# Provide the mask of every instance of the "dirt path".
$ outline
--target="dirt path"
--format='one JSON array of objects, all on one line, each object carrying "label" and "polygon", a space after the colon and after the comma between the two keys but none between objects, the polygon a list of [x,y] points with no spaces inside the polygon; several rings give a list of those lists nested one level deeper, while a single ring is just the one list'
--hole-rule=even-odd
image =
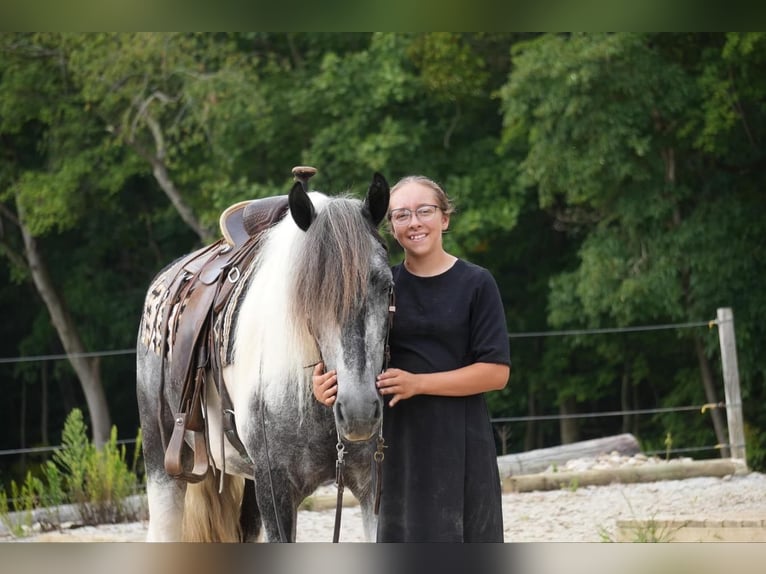
[{"label": "dirt path", "polygon": [[[503,494],[503,505],[506,542],[599,542],[618,539],[618,522],[629,520],[686,520],[754,520],[766,526],[766,474],[750,473],[742,476],[706,477],[645,483],[563,488],[556,490]],[[43,533],[17,540],[6,536],[4,541],[33,542],[142,542],[146,534],[146,523],[136,523],[63,529],[55,532]],[[331,542],[335,513],[331,504],[314,504],[326,507],[321,510],[300,510],[297,528],[299,542]],[[348,506],[342,512],[341,542],[363,542],[361,514],[357,506]],[[332,500],[332,487],[327,487],[319,499]],[[665,539],[672,539],[672,529],[664,533]]]}]

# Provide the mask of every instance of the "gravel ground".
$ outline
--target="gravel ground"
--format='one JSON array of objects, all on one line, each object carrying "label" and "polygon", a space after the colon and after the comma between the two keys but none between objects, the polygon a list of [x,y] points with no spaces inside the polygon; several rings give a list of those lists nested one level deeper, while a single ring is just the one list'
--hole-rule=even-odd
[{"label": "gravel ground", "polygon": [[[617,539],[617,520],[652,520],[681,519],[685,520],[766,519],[766,475],[753,472],[748,474],[722,477],[705,477],[632,484],[618,484],[518,493],[503,494],[503,506],[506,542],[598,542]],[[102,542],[143,541],[146,533],[146,522],[63,529],[55,532],[36,534],[17,541],[39,542],[92,541]],[[334,507],[326,510],[299,511],[297,542],[331,542],[335,515]],[[340,540],[344,542],[364,542],[359,506],[344,507]],[[604,467],[604,460],[585,461],[579,460],[570,464],[582,469]],[[609,466],[637,463],[635,458],[631,461],[613,459]],[[334,485],[321,489],[325,496],[334,497]],[[7,535],[1,540],[15,541]]]}]

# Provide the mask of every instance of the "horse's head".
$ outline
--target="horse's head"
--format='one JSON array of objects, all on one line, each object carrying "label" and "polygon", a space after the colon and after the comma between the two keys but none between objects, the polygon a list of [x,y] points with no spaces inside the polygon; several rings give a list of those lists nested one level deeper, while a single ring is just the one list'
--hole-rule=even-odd
[{"label": "horse's head", "polygon": [[340,436],[348,440],[368,440],[378,431],[382,415],[383,403],[375,384],[376,378],[383,365],[385,341],[388,327],[389,300],[392,282],[386,246],[376,229],[386,214],[389,197],[389,186],[383,177],[376,172],[364,202],[349,198],[331,198],[320,210],[316,209],[303,186],[296,182],[289,195],[290,212],[294,221],[307,235],[304,243],[302,273],[296,280],[293,300],[297,306],[296,315],[306,317],[308,329],[316,341],[326,368],[338,371],[338,393],[334,408],[335,421]]}]

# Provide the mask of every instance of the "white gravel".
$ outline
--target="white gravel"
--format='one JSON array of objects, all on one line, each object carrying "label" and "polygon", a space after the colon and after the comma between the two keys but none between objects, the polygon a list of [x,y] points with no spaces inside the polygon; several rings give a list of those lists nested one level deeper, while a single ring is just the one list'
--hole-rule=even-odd
[{"label": "white gravel", "polygon": [[[503,506],[506,542],[598,542],[617,539],[617,520],[689,520],[758,519],[766,521],[766,475],[753,472],[745,475],[719,477],[707,477],[633,484],[618,484],[518,493],[503,494]],[[145,536],[146,522],[70,529],[30,536],[17,541],[57,542],[70,541],[143,541]],[[326,510],[299,512],[297,542],[331,542],[335,515],[334,507]],[[361,514],[357,505],[343,509],[341,542],[363,542]],[[572,463],[583,469],[596,467],[600,461],[581,461]],[[323,488],[324,494],[333,494],[334,486]],[[613,464],[636,464],[623,460]],[[1,540],[14,541],[7,535]]]}]

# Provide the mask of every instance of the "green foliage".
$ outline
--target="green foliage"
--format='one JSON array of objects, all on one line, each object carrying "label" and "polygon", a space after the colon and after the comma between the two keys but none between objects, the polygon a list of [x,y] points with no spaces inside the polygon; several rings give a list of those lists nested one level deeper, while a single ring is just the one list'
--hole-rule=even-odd
[{"label": "green foliage", "polygon": [[126,447],[117,445],[117,429],[113,426],[109,441],[102,448],[97,448],[89,441],[82,413],[79,409],[74,409],[66,419],[62,435],[62,446],[42,468],[42,478],[36,478],[30,471],[21,485],[11,480],[11,501],[3,490],[0,494],[0,517],[13,534],[19,536],[30,530],[36,521],[43,530],[49,530],[60,526],[59,508],[64,504],[74,504],[79,522],[86,525],[123,522],[137,519],[142,509],[128,498],[137,493],[139,482],[136,473],[141,445],[140,432],[131,466],[126,462]]},{"label": "green foliage", "polygon": [[[10,505],[6,491],[0,492],[0,513],[3,523],[14,536],[22,536],[31,529],[33,522],[33,512],[38,506],[43,495],[44,489],[42,482],[33,476],[29,471],[23,483],[19,486],[15,481],[11,481],[11,498]],[[11,507],[16,514],[14,518],[9,513]]]},{"label": "green foliage", "polygon": [[[761,35],[725,34],[714,35],[575,34],[545,35],[512,48],[514,69],[501,92],[504,117],[503,151],[527,149],[520,165],[519,182],[536,190],[540,205],[577,249],[576,259],[550,275],[546,320],[551,327],[575,329],[693,321],[711,318],[719,306],[733,306],[738,317],[738,342],[760,329],[755,319],[765,301],[752,292],[765,267],[756,263],[762,251],[751,238],[764,236],[762,222],[750,217],[763,199],[754,190],[758,185],[754,157],[763,157],[754,134],[763,132],[763,118],[756,103],[766,87],[757,72],[762,66]],[[619,369],[636,361],[657,366],[629,384],[635,390],[649,385],[665,406],[690,404],[684,401],[703,401],[698,363],[687,363],[682,348],[691,348],[693,339],[703,340],[707,357],[716,367],[717,342],[696,333],[678,332],[673,353],[664,336],[641,347],[630,342],[601,349],[578,349],[603,360],[578,381],[571,360],[560,360],[551,366],[560,397],[575,394],[581,403],[617,395],[607,378],[617,379]],[[661,443],[663,429],[672,431],[676,444],[710,444],[710,434],[701,418],[689,425],[677,414],[650,431],[653,443]],[[745,344],[740,368],[763,381],[763,371],[749,355],[756,348]],[[665,369],[662,381],[651,373]]]},{"label": "green foliage", "polygon": [[52,469],[57,468],[61,474],[60,480],[56,479],[66,493],[69,501],[76,505],[81,519],[85,524],[95,524],[121,522],[132,516],[132,511],[126,503],[127,497],[136,492],[138,484],[136,476],[127,464],[125,447],[117,445],[117,429],[113,426],[109,441],[98,450],[87,438],[87,430],[80,409],[74,409],[67,419],[62,437],[62,448],[54,453],[53,460],[56,466],[49,467],[52,473],[57,474]]},{"label": "green foliage", "polygon": [[[766,341],[764,280],[766,223],[762,179],[766,87],[764,33],[603,34],[377,33],[256,33],[9,33],[0,37],[0,253],[3,263],[0,304],[7,319],[0,328],[10,356],[60,353],[56,329],[32,282],[16,220],[23,217],[44,256],[46,268],[88,350],[132,348],[146,286],[157,271],[201,242],[164,192],[156,173],[160,167],[205,229],[215,236],[218,214],[234,201],[288,192],[292,165],[311,164],[320,169],[312,185],[321,191],[361,193],[376,169],[393,182],[403,175],[420,172],[442,183],[457,205],[444,245],[453,253],[489,268],[498,280],[511,333],[710,320],[721,306],[734,308],[750,465],[761,469],[766,457],[758,446],[766,428],[766,367],[759,354]],[[702,328],[639,334],[512,339],[513,372],[508,387],[487,397],[492,415],[511,416],[678,406],[706,402],[696,345],[700,344],[721,395],[717,331]],[[44,427],[60,428],[71,408],[82,403],[74,373],[67,363],[0,365],[10,384],[1,417],[9,448],[19,446],[20,404],[48,403],[50,409],[26,409],[26,444],[49,443]],[[661,451],[667,432],[677,447],[715,444],[708,415],[667,414],[577,421],[584,439],[630,430],[644,445]],[[109,357],[99,364],[112,415],[119,428],[137,425],[133,358]],[[559,443],[558,421],[510,425],[504,441],[511,452]],[[14,477],[23,484],[27,469],[14,469]]]}]

